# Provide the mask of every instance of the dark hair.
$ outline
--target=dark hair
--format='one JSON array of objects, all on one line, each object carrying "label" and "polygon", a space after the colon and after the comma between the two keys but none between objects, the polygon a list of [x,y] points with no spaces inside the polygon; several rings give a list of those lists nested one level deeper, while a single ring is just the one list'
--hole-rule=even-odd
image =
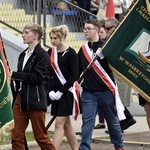
[{"label": "dark hair", "polygon": [[100,21],[101,25],[105,25],[105,20],[103,19],[101,20]]},{"label": "dark hair", "polygon": [[101,25],[101,23],[97,20],[87,20],[83,23],[86,23],[91,24],[95,26],[99,29]]}]

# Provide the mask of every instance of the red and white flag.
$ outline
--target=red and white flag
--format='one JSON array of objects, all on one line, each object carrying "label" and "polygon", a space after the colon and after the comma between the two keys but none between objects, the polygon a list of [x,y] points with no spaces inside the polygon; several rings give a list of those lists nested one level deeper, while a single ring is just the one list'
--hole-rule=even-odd
[{"label": "red and white flag", "polygon": [[114,1],[112,0],[108,0],[106,11],[106,17],[108,18],[115,17],[115,10]]}]

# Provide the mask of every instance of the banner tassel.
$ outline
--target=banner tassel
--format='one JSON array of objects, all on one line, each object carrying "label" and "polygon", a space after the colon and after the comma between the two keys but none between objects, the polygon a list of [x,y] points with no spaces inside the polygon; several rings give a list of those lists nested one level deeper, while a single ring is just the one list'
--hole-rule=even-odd
[{"label": "banner tassel", "polygon": [[150,15],[150,4],[149,0],[146,0],[146,4],[149,15]]}]

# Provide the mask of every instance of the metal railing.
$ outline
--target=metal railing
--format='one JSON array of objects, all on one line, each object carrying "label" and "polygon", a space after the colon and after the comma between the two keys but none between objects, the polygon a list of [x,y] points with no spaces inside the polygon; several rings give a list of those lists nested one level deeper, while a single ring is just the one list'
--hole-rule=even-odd
[{"label": "metal railing", "polygon": [[63,10],[57,9],[57,7],[59,0],[1,0],[0,3],[0,23],[3,24],[19,33],[22,33],[22,31],[25,25],[30,22],[34,22],[40,24],[45,30],[43,38],[43,45],[48,47],[51,46],[49,38],[49,32],[50,28],[59,25],[63,24],[67,25],[70,31],[69,39],[67,40],[68,44],[77,50],[82,45],[85,40],[82,32],[84,20],[96,18],[96,16],[72,3],[65,0],[61,0],[63,2],[67,5],[68,9],[69,10]]}]

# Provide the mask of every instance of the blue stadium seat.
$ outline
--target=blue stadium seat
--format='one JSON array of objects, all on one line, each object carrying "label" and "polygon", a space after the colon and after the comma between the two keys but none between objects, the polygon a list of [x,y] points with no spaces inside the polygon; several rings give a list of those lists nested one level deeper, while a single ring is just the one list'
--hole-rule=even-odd
[{"label": "blue stadium seat", "polygon": [[73,15],[77,15],[78,12],[75,10],[60,10],[53,7],[50,7],[50,13],[53,14],[64,15],[68,16]]}]

